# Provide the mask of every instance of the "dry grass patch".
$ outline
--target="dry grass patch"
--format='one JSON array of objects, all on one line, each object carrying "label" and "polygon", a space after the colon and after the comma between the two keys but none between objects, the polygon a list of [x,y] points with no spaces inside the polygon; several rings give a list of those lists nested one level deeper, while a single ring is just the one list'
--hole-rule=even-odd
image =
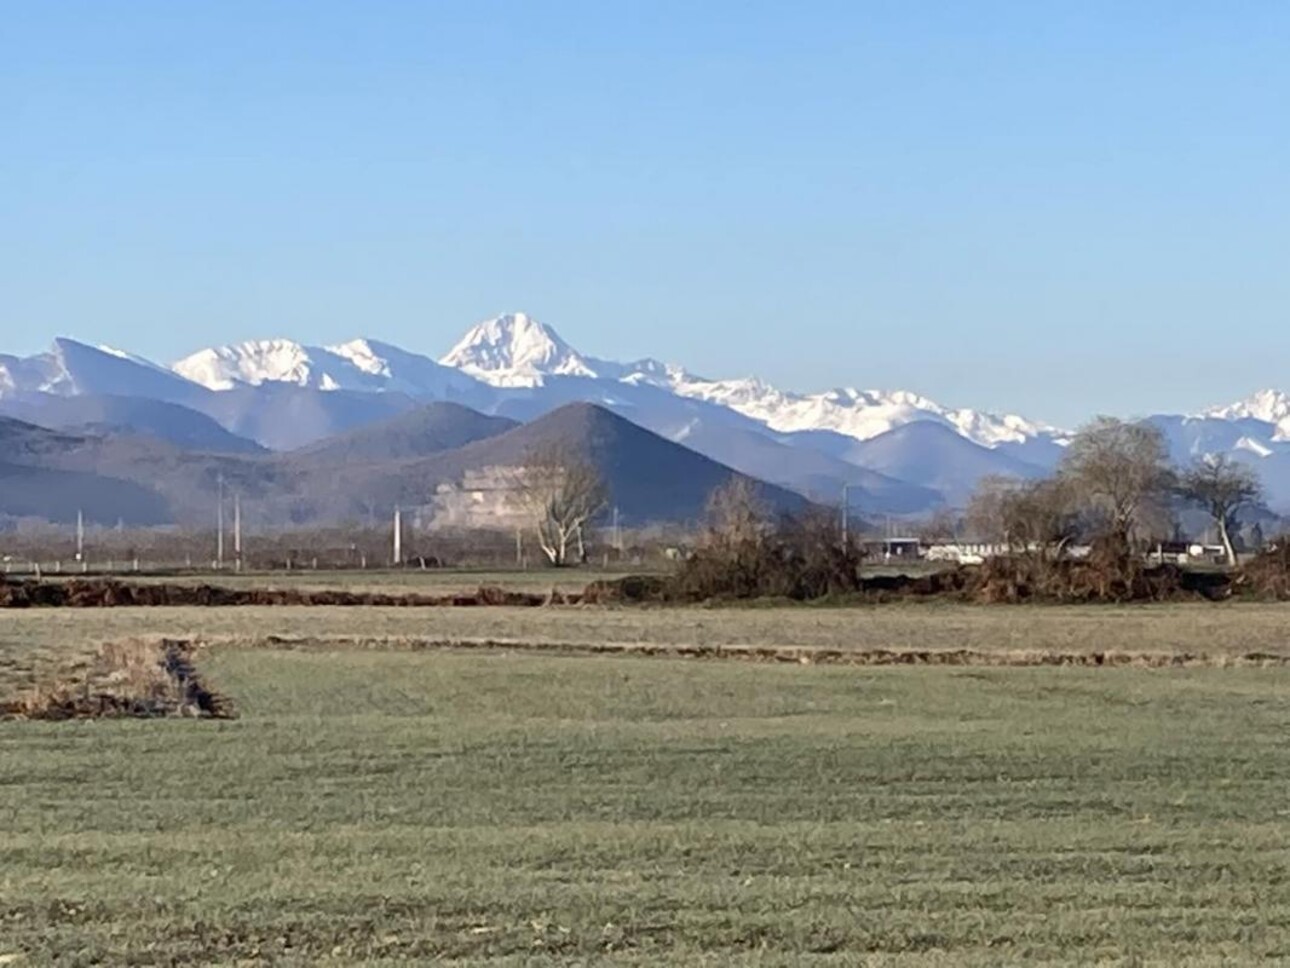
[{"label": "dry grass patch", "polygon": [[103,644],[88,662],[74,662],[41,679],[11,700],[0,702],[0,717],[37,720],[62,720],[80,718],[125,717],[152,718],[170,716],[232,718],[234,714],[231,701],[207,688],[193,663],[194,646],[190,642],[166,639],[154,640],[135,639]]},{"label": "dry grass patch", "polygon": [[50,609],[0,611],[0,699],[47,678],[50,670],[76,660],[91,661],[98,642],[166,638],[221,644],[253,644],[274,635],[289,640],[415,640],[499,643],[508,647],[525,643],[586,646],[670,646],[690,648],[809,648],[867,652],[970,651],[985,652],[1185,654],[1213,656],[1290,655],[1290,605],[1282,603],[1235,603],[1114,606],[1057,606],[1005,608],[933,604],[847,609],[776,607],[745,609],[679,608],[447,608],[441,609],[310,607]]}]

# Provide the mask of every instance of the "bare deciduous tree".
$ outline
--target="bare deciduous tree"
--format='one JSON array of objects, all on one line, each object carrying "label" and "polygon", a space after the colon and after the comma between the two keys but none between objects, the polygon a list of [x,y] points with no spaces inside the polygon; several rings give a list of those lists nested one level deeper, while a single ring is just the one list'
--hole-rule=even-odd
[{"label": "bare deciduous tree", "polygon": [[979,481],[965,511],[965,523],[968,530],[975,539],[992,544],[1011,547],[1006,508],[1009,497],[1020,483],[1018,479],[990,474]]},{"label": "bare deciduous tree", "polygon": [[695,599],[724,598],[741,599],[768,596],[805,600],[832,594],[846,594],[858,591],[861,556],[854,542],[844,540],[839,516],[829,510],[815,507],[794,518],[783,516],[773,520],[755,482],[735,475],[714,490],[709,498],[705,531],[699,548],[679,566],[675,584],[682,596]]},{"label": "bare deciduous tree", "polygon": [[1262,493],[1260,482],[1252,469],[1220,454],[1200,457],[1181,474],[1178,491],[1187,499],[1204,508],[1210,515],[1217,528],[1230,567],[1238,563],[1231,535],[1236,525],[1239,511],[1258,500]]},{"label": "bare deciduous tree", "polygon": [[1027,482],[1019,491],[1010,509],[1011,525],[1029,550],[1042,559],[1061,558],[1067,547],[1078,535],[1082,524],[1069,484],[1060,477]]},{"label": "bare deciduous tree", "polygon": [[956,513],[946,508],[939,508],[916,529],[917,536],[925,545],[938,544],[957,544],[959,540],[960,520]]},{"label": "bare deciduous tree", "polygon": [[734,546],[759,543],[769,527],[770,513],[753,480],[742,476],[732,476],[728,481],[713,490],[707,501],[707,543]]},{"label": "bare deciduous tree", "polygon": [[1074,496],[1105,517],[1109,535],[1127,550],[1147,508],[1154,504],[1159,505],[1170,490],[1172,478],[1165,441],[1160,431],[1151,425],[1102,416],[1080,430],[1072,440],[1061,462],[1058,475],[1073,489]]},{"label": "bare deciduous tree", "polygon": [[550,449],[530,456],[520,473],[518,491],[526,511],[532,520],[539,545],[550,563],[558,567],[567,565],[574,547],[579,560],[586,560],[584,528],[607,504],[608,494],[605,483],[595,466],[583,458],[559,449]]},{"label": "bare deciduous tree", "polygon": [[967,522],[974,532],[989,542],[1006,547],[1010,553],[1032,555],[1044,560],[1061,557],[1066,547],[1077,535],[1080,525],[1079,517],[1068,482],[1060,478],[1028,481],[1001,477],[989,477],[982,480],[968,507]]}]

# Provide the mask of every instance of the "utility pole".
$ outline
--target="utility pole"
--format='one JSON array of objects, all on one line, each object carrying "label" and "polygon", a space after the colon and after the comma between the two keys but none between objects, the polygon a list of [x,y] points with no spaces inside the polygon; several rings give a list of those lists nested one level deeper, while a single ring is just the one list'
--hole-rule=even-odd
[{"label": "utility pole", "polygon": [[523,563],[523,552],[522,529],[517,527],[515,532],[516,552],[516,563],[517,567],[521,567]]},{"label": "utility pole", "polygon": [[401,508],[396,507],[394,511],[393,526],[393,562],[396,567],[402,563],[402,539]]},{"label": "utility pole", "polygon": [[217,570],[222,570],[224,561],[224,479],[222,473],[218,477],[217,518],[217,551],[216,564]]},{"label": "utility pole", "polygon": [[613,509],[613,541],[614,549],[621,554],[622,548],[619,513],[619,509],[616,504]]},{"label": "utility pole", "polygon": [[234,544],[235,570],[239,572],[242,570],[242,549],[241,526],[240,497],[240,493],[234,495]]},{"label": "utility pole", "polygon": [[81,563],[84,559],[84,524],[83,511],[79,508],[77,512],[76,537],[76,560]]},{"label": "utility pole", "polygon": [[852,485],[844,484],[842,488],[841,521],[841,531],[842,543],[844,548],[848,545],[849,535],[849,492]]}]

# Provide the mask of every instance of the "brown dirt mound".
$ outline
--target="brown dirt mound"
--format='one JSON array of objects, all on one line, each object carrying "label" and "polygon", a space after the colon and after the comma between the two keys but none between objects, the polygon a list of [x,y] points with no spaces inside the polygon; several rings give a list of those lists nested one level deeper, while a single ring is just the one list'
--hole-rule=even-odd
[{"label": "brown dirt mound", "polygon": [[[0,608],[55,607],[86,608],[139,606],[152,607],[177,606],[392,606],[396,607],[499,606],[533,607],[550,603],[551,596],[511,591],[494,587],[481,587],[474,593],[438,596],[411,594],[358,593],[335,590],[266,589],[256,588],[236,589],[207,584],[158,583],[154,584],[131,583],[110,579],[55,581],[11,581],[0,579]],[[572,600],[561,595],[561,603]]]},{"label": "brown dirt mound", "polygon": [[207,688],[193,664],[193,644],[182,640],[133,641],[103,645],[87,670],[58,674],[15,699],[0,704],[0,718],[47,720],[114,717],[155,718],[174,716],[227,719],[236,716],[231,701]]}]

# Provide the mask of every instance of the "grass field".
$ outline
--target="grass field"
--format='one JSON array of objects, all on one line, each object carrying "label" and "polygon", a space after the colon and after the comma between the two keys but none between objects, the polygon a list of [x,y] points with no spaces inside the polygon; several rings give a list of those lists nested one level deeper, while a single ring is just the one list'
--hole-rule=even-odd
[{"label": "grass field", "polygon": [[[1290,669],[862,668],[355,648],[344,637],[423,636],[569,641],[690,641],[868,647],[1178,648],[1284,649],[1282,608],[1253,606],[1109,609],[905,608],[842,610],[350,609],[68,610],[0,614],[0,656],[146,632],[198,633],[218,641],[201,663],[209,681],[236,701],[241,719],[0,724],[0,953],[20,964],[391,964],[403,962],[925,965],[1080,964],[1222,965],[1290,962]],[[293,650],[242,647],[261,635],[281,633],[320,640]]]},{"label": "grass field", "polygon": [[730,646],[783,646],[828,649],[1029,650],[1067,652],[1113,651],[1236,655],[1253,652],[1290,656],[1290,605],[1250,603],[1051,607],[992,607],[914,603],[860,608],[777,607],[773,608],[377,608],[294,607],[0,610],[0,694],[77,652],[90,652],[98,643],[151,634],[253,645],[269,636],[297,639],[402,644],[418,641],[548,643],[582,646],[647,644]]}]

